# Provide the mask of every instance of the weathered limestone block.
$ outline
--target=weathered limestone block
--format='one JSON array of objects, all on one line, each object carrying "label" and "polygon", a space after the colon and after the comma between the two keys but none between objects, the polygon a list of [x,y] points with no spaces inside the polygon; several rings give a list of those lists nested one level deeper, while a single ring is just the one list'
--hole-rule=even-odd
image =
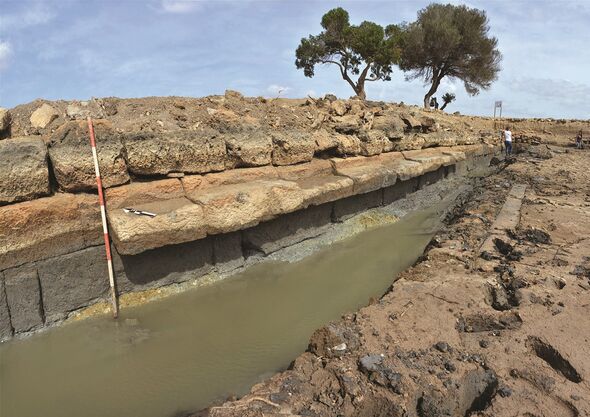
[{"label": "weathered limestone block", "polygon": [[362,125],[362,121],[359,115],[355,115],[351,114],[346,116],[336,117],[332,117],[334,124],[334,130],[339,133],[349,135],[353,135],[358,133],[361,129]]},{"label": "weathered limestone block", "polygon": [[336,149],[336,154],[340,156],[350,156],[359,155],[361,152],[361,143],[359,138],[355,136],[345,135],[335,135],[338,142],[338,145]]},{"label": "weathered limestone block", "polygon": [[269,133],[259,130],[252,130],[254,131],[230,135],[225,137],[225,143],[227,150],[228,157],[227,162],[227,168],[247,167],[262,166],[271,164],[272,160],[273,142]]},{"label": "weathered limestone block", "polygon": [[16,333],[32,330],[43,326],[44,320],[39,282],[36,269],[25,267],[4,271],[6,296],[10,313],[12,327]]},{"label": "weathered limestone block", "polygon": [[361,150],[360,154],[366,156],[378,155],[383,152],[385,147],[391,143],[387,138],[384,133],[378,130],[373,130],[367,131],[363,130],[359,133],[359,137],[361,146]]},{"label": "weathered limestone block", "polygon": [[318,236],[325,231],[327,226],[331,223],[331,213],[332,209],[331,205],[321,205],[312,207],[282,216],[276,219],[266,222],[260,224],[243,232],[245,247],[268,254],[276,251],[282,248],[290,246],[312,237]]},{"label": "weathered limestone block", "polygon": [[300,189],[295,182],[279,180],[262,180],[245,183],[225,185],[203,189],[188,194],[189,199],[202,207],[204,220],[208,234],[214,234],[225,233],[242,229],[248,227],[254,226],[262,221],[269,220],[278,215],[294,211],[302,207],[303,197]]},{"label": "weathered limestone block", "polygon": [[150,249],[201,239],[206,237],[207,221],[204,217],[204,210],[198,205],[194,204],[185,197],[148,203],[136,204],[133,208],[154,213],[156,217],[151,217],[125,212],[119,209],[108,209],[108,217],[113,241],[119,253],[125,255],[131,255],[143,252]]},{"label": "weathered limestone block", "polygon": [[391,140],[392,144],[391,149],[398,152],[409,150],[419,150],[423,148],[425,143],[425,139],[424,135],[420,134],[406,135],[399,139],[395,139]]},{"label": "weathered limestone block", "polygon": [[372,157],[355,157],[343,159],[339,158],[334,158],[330,160],[334,163],[335,170],[338,175],[349,177],[354,181],[354,193],[359,194],[364,193],[393,185],[397,179],[397,173],[389,167],[385,166],[377,156]]},{"label": "weathered limestone block", "polygon": [[46,322],[51,323],[65,318],[67,313],[90,304],[95,300],[106,297],[109,292],[109,281],[104,246],[97,246],[38,262],[37,267],[42,293]]},{"label": "weathered limestone block", "polygon": [[334,175],[325,175],[323,176],[314,176],[297,180],[296,182],[301,191],[303,198],[302,207],[307,207],[311,205],[319,205],[341,199],[353,195],[354,191],[354,183],[352,179],[344,176]]},{"label": "weathered limestone block", "polygon": [[437,121],[433,118],[429,116],[424,116],[420,118],[420,122],[423,132],[426,133],[436,132],[440,130],[440,126]]},{"label": "weathered limestone block", "polygon": [[0,133],[6,132],[9,129],[11,121],[11,115],[9,111],[7,109],[0,107]]},{"label": "weathered limestone block", "polygon": [[405,158],[413,161],[420,162],[423,166],[425,172],[435,171],[442,166],[450,165],[454,163],[454,159],[449,155],[445,154],[436,148],[431,148],[415,151],[406,151],[402,152]]},{"label": "weathered limestone block", "polygon": [[407,180],[411,178],[418,177],[424,173],[424,167],[421,163],[414,161],[406,160],[401,152],[383,153],[377,157],[381,164],[382,164],[390,170],[394,171],[397,175],[399,180]]},{"label": "weathered limestone block", "polygon": [[[90,190],[97,189],[96,177],[89,139],[88,125],[86,121],[70,121],[59,127],[49,138],[49,154],[56,179],[61,189],[69,192]],[[109,121],[102,120],[93,121],[96,138],[96,145],[103,186],[107,188],[129,182],[129,177],[125,160],[123,147],[119,135],[112,127]]]},{"label": "weathered limestone block", "polygon": [[60,115],[57,110],[50,105],[46,103],[44,103],[37,109],[32,113],[30,117],[30,121],[33,127],[42,129],[46,127],[54,120]]},{"label": "weathered limestone block", "polygon": [[315,150],[315,140],[307,132],[294,130],[286,133],[272,131],[271,134],[273,144],[272,161],[273,165],[290,165],[302,162],[308,162],[312,160]]},{"label": "weathered limestone block", "polygon": [[97,197],[93,195],[81,194],[77,195],[69,194],[57,194],[53,196],[0,207],[0,270],[20,265],[25,263],[75,251],[93,244],[99,244],[102,239],[102,229]]},{"label": "weathered limestone block", "polygon": [[359,213],[368,209],[380,206],[383,204],[383,190],[377,190],[371,192],[352,196],[341,200],[337,200],[334,204],[333,215],[334,219],[341,221],[351,217]]},{"label": "weathered limestone block", "polygon": [[346,101],[342,100],[335,100],[330,103],[331,114],[332,113],[338,116],[342,116],[346,114],[349,108],[348,109],[348,104]]},{"label": "weathered limestone block", "polygon": [[140,175],[150,175],[167,174],[171,172],[196,173],[204,173],[224,170],[227,158],[225,141],[219,133],[210,130],[202,131],[192,131],[180,130],[160,133],[142,132],[124,135],[124,143],[127,154],[127,161],[130,172]]},{"label": "weathered limestone block", "polygon": [[379,116],[374,118],[372,128],[384,132],[388,139],[399,139],[403,138],[405,125],[397,114],[390,114],[389,115]]},{"label": "weathered limestone block", "polygon": [[434,147],[438,147],[447,146],[445,147],[455,146],[457,143],[457,137],[455,134],[447,132],[438,132],[434,133],[424,135],[424,143],[423,148]]},{"label": "weathered limestone block", "polygon": [[211,238],[207,238],[180,244],[166,246],[131,256],[116,256],[115,265],[121,269],[117,276],[118,286],[125,291],[146,289],[174,283],[178,283],[201,277],[212,271],[213,257],[213,247]]},{"label": "weathered limestone block", "polygon": [[422,126],[421,122],[411,115],[406,113],[407,114],[402,114],[400,117],[403,122],[404,122],[406,126],[405,130],[408,131],[422,131]]},{"label": "weathered limestone block", "polygon": [[453,158],[453,162],[455,163],[466,160],[466,156],[464,152],[456,150],[454,149],[456,148],[448,147],[440,147],[436,149],[444,154],[450,156]]},{"label": "weathered limestone block", "polygon": [[229,272],[243,266],[244,262],[244,258],[242,250],[242,238],[240,232],[234,232],[213,236],[213,252],[214,264],[217,271],[221,273]]},{"label": "weathered limestone block", "polygon": [[4,281],[2,272],[0,274],[0,342],[8,339],[12,337],[13,331],[11,323],[9,311],[8,304],[6,296],[5,287]]},{"label": "weathered limestone block", "polygon": [[316,153],[322,153],[330,151],[334,151],[338,147],[339,143],[336,137],[336,135],[327,131],[322,129],[312,133],[312,137],[315,142],[316,146]]},{"label": "weathered limestone block", "polygon": [[277,168],[273,166],[264,166],[266,167],[246,168],[230,170],[224,172],[208,174],[200,177],[200,181],[197,176],[188,176],[183,178],[182,180],[184,188],[187,193],[191,192],[200,187],[201,188],[217,186],[222,185],[235,184],[260,180],[274,179],[278,178],[277,172]]},{"label": "weathered limestone block", "polygon": [[277,167],[276,171],[279,178],[284,180],[293,181],[309,177],[315,177],[319,176],[332,175],[333,171],[332,163],[328,160],[315,159],[310,162],[288,166]]},{"label": "weathered limestone block", "polygon": [[137,182],[117,187],[107,189],[105,193],[107,209],[110,210],[117,208],[131,207],[135,209],[138,204],[151,203],[184,197],[184,191],[180,179],[165,179],[156,181],[142,182]]},{"label": "weathered limestone block", "polygon": [[28,200],[49,194],[50,190],[46,147],[41,139],[20,138],[0,141],[0,204]]}]

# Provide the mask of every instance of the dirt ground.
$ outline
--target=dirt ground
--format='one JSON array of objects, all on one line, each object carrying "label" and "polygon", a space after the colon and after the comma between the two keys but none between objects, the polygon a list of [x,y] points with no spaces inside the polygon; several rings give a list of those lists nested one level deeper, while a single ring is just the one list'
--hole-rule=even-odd
[{"label": "dirt ground", "polygon": [[[590,150],[555,147],[531,147],[501,165],[498,173],[479,181],[469,202],[456,210],[443,229],[431,242],[423,257],[400,277],[380,300],[370,300],[368,306],[316,331],[311,338],[308,351],[294,360],[289,369],[253,387],[250,394],[201,411],[193,416],[229,417],[234,416],[399,416],[559,417],[590,416]],[[481,247],[514,184],[527,185],[516,228],[500,231],[491,252],[481,253]]]}]

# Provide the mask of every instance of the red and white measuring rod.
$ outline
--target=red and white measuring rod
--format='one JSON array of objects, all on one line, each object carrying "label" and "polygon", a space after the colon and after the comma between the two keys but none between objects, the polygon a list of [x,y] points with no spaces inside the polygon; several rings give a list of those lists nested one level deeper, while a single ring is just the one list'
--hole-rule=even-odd
[{"label": "red and white measuring rod", "polygon": [[118,308],[115,285],[109,236],[106,216],[104,196],[97,155],[95,136],[93,125],[91,117],[88,117],[88,126],[89,132],[96,178],[103,229],[109,279],[110,287],[111,291],[112,311],[114,319],[118,317]]}]

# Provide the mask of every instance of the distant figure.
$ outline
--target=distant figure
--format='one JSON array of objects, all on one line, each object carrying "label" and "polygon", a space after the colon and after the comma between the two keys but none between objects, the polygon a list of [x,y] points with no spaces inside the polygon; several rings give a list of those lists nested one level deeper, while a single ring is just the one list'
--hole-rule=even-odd
[{"label": "distant figure", "polygon": [[507,126],[504,131],[503,133],[505,146],[506,148],[506,156],[508,156],[512,154],[512,132],[511,132],[509,127]]},{"label": "distant figure", "polygon": [[439,106],[438,102],[437,101],[436,97],[432,97],[430,102],[430,106],[438,110]]},{"label": "distant figure", "polygon": [[583,137],[582,130],[580,130],[577,135],[576,138],[576,145],[577,149],[582,149],[583,147]]}]

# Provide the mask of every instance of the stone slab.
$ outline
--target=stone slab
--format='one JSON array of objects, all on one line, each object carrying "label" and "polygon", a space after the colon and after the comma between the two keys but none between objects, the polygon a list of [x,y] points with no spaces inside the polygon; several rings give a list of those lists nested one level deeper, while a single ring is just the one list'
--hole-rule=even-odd
[{"label": "stone slab", "polygon": [[180,179],[165,179],[146,182],[136,182],[118,187],[110,188],[105,191],[106,204],[108,209],[128,207],[136,208],[135,206],[139,204],[152,203],[173,199],[181,198],[185,195]]},{"label": "stone slab", "polygon": [[294,212],[243,231],[244,244],[247,248],[256,250],[267,255],[278,250],[295,244],[323,233],[331,222],[332,207],[328,203],[320,206],[314,206],[307,209]]},{"label": "stone slab", "polygon": [[10,313],[12,327],[16,333],[24,332],[36,329],[44,325],[43,307],[41,299],[41,293],[36,269],[28,267],[23,267],[10,270],[4,272],[6,297]]},{"label": "stone slab", "polygon": [[242,250],[242,237],[240,232],[234,232],[225,234],[217,235],[212,237],[213,243],[213,251],[214,265],[216,270],[221,273],[226,273],[236,269],[244,265],[244,258]]},{"label": "stone slab", "polygon": [[42,139],[26,138],[20,138],[0,141],[0,204],[12,203],[41,197],[50,193],[49,173],[47,159],[47,149]]},{"label": "stone slab", "polygon": [[97,196],[85,194],[57,194],[53,196],[0,207],[0,271],[29,262],[72,252],[94,244],[99,244],[103,238],[101,222]]},{"label": "stone slab", "polygon": [[302,208],[314,205],[319,205],[345,198],[354,194],[354,184],[353,180],[347,177],[334,175],[327,175],[323,176],[314,176],[297,180],[296,182],[301,191],[303,198]]},{"label": "stone slab", "polygon": [[384,165],[378,156],[366,157],[358,156],[360,157],[342,158],[332,158],[331,161],[334,165],[335,174],[348,177],[354,181],[354,194],[360,194],[380,189],[394,184],[397,180],[397,172],[389,166]]},{"label": "stone slab", "polygon": [[36,264],[38,272],[42,293],[46,322],[54,322],[65,318],[67,313],[88,305],[96,300],[108,297],[109,291],[109,282],[105,250],[104,246],[96,246],[69,254],[42,261]]}]

